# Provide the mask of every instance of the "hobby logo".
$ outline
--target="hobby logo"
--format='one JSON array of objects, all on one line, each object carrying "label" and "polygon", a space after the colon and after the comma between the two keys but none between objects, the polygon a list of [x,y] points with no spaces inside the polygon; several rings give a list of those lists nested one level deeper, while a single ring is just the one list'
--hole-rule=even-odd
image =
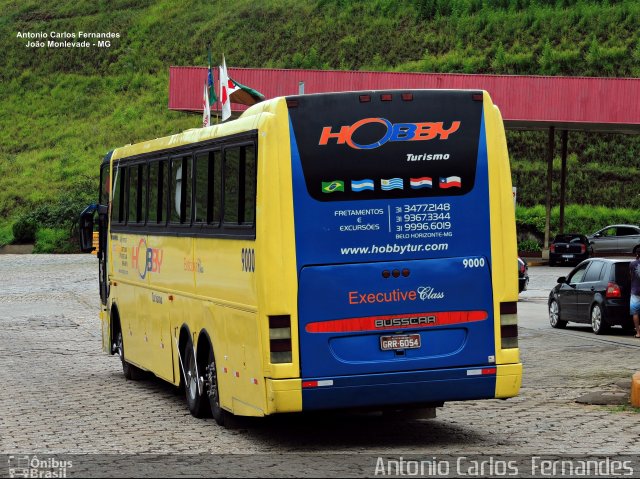
[{"label": "hobby logo", "polygon": [[[335,139],[337,144],[346,144],[352,148],[357,149],[373,149],[381,146],[388,142],[405,141],[424,141],[438,138],[445,141],[452,134],[460,129],[461,121],[453,121],[449,127],[445,129],[444,122],[400,123],[393,124],[388,120],[384,118],[366,118],[349,125],[342,126],[338,132],[333,132],[332,127],[328,126],[323,127],[319,141],[319,145],[327,145],[330,139]],[[379,124],[384,126],[386,130],[382,136],[377,141],[367,144],[358,144],[353,139],[354,133],[361,128],[367,128],[367,125]]]},{"label": "hobby logo", "polygon": [[163,259],[163,250],[161,249],[148,247],[144,238],[141,238],[137,248],[135,245],[132,249],[132,255],[131,260],[133,269],[136,269],[141,279],[145,279],[147,272],[160,273],[160,271]]}]

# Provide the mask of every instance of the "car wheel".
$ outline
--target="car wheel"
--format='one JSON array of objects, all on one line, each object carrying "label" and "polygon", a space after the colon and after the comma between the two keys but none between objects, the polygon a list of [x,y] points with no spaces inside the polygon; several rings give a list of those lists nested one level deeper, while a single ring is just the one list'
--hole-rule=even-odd
[{"label": "car wheel", "polygon": [[636,256],[637,256],[639,251],[640,251],[640,245],[637,245],[633,250],[633,255]]},{"label": "car wheel", "polygon": [[560,320],[560,310],[559,305],[554,298],[549,305],[549,315],[550,325],[554,328],[558,329],[562,329],[566,327],[567,321]]},{"label": "car wheel", "polygon": [[605,320],[601,306],[598,304],[594,304],[591,310],[591,324],[593,332],[598,335],[604,334],[609,328],[609,327]]}]

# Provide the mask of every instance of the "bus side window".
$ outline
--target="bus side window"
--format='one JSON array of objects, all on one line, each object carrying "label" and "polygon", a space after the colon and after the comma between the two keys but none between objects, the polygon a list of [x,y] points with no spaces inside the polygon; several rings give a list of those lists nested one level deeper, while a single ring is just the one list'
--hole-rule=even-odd
[{"label": "bus side window", "polygon": [[159,174],[158,197],[158,217],[157,222],[160,224],[166,224],[167,216],[167,205],[169,198],[169,160],[163,160],[159,162]]},{"label": "bus side window", "polygon": [[183,195],[184,207],[181,213],[181,223],[186,224],[191,224],[192,218],[192,202],[193,168],[193,157],[188,157],[183,159],[183,171],[187,174],[183,176],[182,188],[184,189]]},{"label": "bus side window", "polygon": [[160,161],[151,161],[149,164],[149,194],[148,217],[148,224],[156,224],[162,219],[161,211],[159,211],[159,206],[161,203],[161,190],[159,186]]},{"label": "bus side window", "polygon": [[225,224],[238,224],[239,191],[240,147],[231,147],[224,150],[224,205],[223,220]]},{"label": "bus side window", "polygon": [[120,223],[124,221],[124,189],[126,174],[126,168],[121,168],[117,167],[114,167],[113,189],[113,202],[111,212],[111,221],[114,223]]},{"label": "bus side window", "polygon": [[220,221],[221,187],[220,152],[218,151],[200,152],[196,157],[195,162],[195,202],[194,223],[206,223],[214,226],[219,225]]},{"label": "bus side window", "polygon": [[146,164],[131,165],[127,168],[129,180],[128,201],[128,215],[127,224],[139,224],[144,222],[146,206],[145,207],[146,197]]},{"label": "bus side window", "polygon": [[254,224],[255,220],[256,188],[256,161],[255,148],[252,146],[243,147],[245,152],[244,157],[245,158],[244,165],[244,214],[242,219],[242,223],[248,225]]},{"label": "bus side window", "polygon": [[171,223],[191,224],[191,186],[193,177],[192,170],[193,161],[191,157],[178,158],[171,161],[171,214],[170,219]]},{"label": "bus side window", "polygon": [[196,154],[195,161],[195,188],[194,221],[196,223],[206,223],[208,215],[208,197],[209,189],[208,185],[209,181],[209,153],[207,152]]},{"label": "bus side window", "polygon": [[207,223],[214,225],[220,225],[222,213],[222,160],[220,151],[215,151],[209,153],[209,198],[209,214],[207,218]]},{"label": "bus side window", "polygon": [[182,208],[182,175],[183,177],[182,159],[173,159],[171,162],[171,169],[170,176],[171,174],[170,197],[170,216],[169,218],[171,223],[180,223],[180,220]]},{"label": "bus side window", "polygon": [[137,222],[138,216],[139,191],[139,184],[138,165],[137,165],[127,167],[129,183],[128,184],[128,199],[127,197],[128,210],[127,223],[131,224]]},{"label": "bus side window", "polygon": [[147,209],[147,193],[148,167],[146,163],[138,165],[139,187],[138,199],[137,212],[137,223],[144,224],[146,219]]},{"label": "bus side window", "polygon": [[224,224],[251,225],[255,222],[256,178],[256,160],[255,149],[253,145],[245,145],[238,147],[225,148],[224,174]]}]

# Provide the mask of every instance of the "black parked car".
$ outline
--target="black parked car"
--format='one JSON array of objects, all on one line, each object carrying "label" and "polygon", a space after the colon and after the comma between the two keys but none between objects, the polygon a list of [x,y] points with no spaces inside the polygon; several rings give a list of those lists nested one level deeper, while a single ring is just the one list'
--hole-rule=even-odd
[{"label": "black parked car", "polygon": [[572,263],[577,264],[589,257],[589,241],[585,235],[577,233],[569,233],[565,234],[557,234],[549,246],[549,265],[552,266],[559,263]]},{"label": "black parked car", "polygon": [[518,256],[518,268],[519,288],[519,292],[526,290],[529,282],[528,269],[528,265],[526,261]]},{"label": "black parked car", "polygon": [[590,324],[595,334],[603,334],[613,325],[620,325],[624,328],[633,329],[633,323],[629,309],[630,293],[629,260],[596,258],[591,258],[581,263],[572,270],[568,276],[558,278],[558,283],[550,293],[548,301],[549,315],[551,326],[555,328],[565,328],[568,322],[585,323]]}]

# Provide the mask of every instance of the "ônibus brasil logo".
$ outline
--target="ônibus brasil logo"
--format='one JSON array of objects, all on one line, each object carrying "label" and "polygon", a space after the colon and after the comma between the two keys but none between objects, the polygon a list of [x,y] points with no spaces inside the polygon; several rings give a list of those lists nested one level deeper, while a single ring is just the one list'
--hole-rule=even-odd
[{"label": "\u00f4nibus brasil logo", "polygon": [[[338,132],[333,132],[331,126],[327,126],[323,127],[319,142],[319,145],[327,145],[329,140],[335,139],[337,144],[346,144],[352,148],[357,149],[372,149],[377,148],[390,141],[422,141],[431,140],[439,137],[442,140],[446,140],[449,136],[457,131],[461,125],[461,121],[453,121],[449,127],[445,129],[444,122],[402,123],[397,123],[393,124],[388,120],[384,118],[366,118],[349,125],[342,126]],[[380,139],[370,144],[359,144],[353,141],[353,136],[356,131],[361,128],[373,124],[381,124],[386,127],[386,131]]]}]

